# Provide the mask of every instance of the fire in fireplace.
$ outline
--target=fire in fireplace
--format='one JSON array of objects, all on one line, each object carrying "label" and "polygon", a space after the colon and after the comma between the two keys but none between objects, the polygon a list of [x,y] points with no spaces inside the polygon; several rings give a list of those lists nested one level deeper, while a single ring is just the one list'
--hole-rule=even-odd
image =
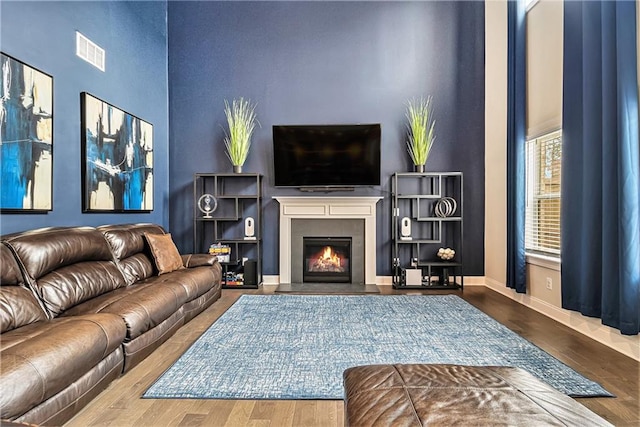
[{"label": "fire in fireplace", "polygon": [[350,283],[352,279],[351,274],[351,237],[303,237],[303,282]]}]

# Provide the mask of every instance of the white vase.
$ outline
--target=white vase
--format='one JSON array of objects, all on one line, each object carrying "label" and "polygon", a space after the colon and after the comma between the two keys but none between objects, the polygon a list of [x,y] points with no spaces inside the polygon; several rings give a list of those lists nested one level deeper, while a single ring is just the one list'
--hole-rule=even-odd
[{"label": "white vase", "polygon": [[419,173],[423,173],[425,169],[425,165],[423,164],[421,165],[414,165],[414,171]]},{"label": "white vase", "polygon": [[242,165],[234,165],[233,168],[233,172],[236,173],[242,173]]}]

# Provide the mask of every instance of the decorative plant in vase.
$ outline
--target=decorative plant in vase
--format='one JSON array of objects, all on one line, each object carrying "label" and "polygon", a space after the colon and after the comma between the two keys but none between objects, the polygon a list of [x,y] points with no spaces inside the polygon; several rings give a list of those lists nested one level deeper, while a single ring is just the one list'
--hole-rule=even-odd
[{"label": "decorative plant in vase", "polygon": [[408,101],[406,115],[408,121],[408,133],[407,148],[415,167],[415,172],[424,172],[424,167],[428,158],[431,149],[436,138],[434,132],[435,121],[433,117],[432,97],[430,96],[425,99],[414,100]]},{"label": "decorative plant in vase", "polygon": [[234,99],[230,105],[225,99],[225,113],[227,120],[229,129],[228,134],[225,130],[225,136],[224,141],[227,151],[227,155],[231,162],[235,173],[241,173],[243,165],[247,158],[251,144],[251,138],[257,122],[255,111],[256,104],[252,104],[250,100],[241,99]]}]

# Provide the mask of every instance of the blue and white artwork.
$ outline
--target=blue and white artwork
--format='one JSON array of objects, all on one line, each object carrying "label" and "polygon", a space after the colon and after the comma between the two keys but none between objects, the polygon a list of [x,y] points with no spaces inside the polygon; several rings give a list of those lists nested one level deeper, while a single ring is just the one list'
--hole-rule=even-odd
[{"label": "blue and white artwork", "polygon": [[87,93],[82,93],[81,101],[82,113],[84,173],[83,182],[83,212],[136,212],[153,210],[153,129],[152,125],[105,102]]},{"label": "blue and white artwork", "polygon": [[3,53],[0,56],[0,165],[0,208],[3,212],[46,211],[52,210],[52,167],[53,125],[53,81],[52,77]]}]

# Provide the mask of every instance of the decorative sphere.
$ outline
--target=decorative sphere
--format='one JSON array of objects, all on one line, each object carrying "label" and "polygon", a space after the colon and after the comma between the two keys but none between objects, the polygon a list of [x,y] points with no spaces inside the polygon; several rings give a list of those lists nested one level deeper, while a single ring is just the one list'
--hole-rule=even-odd
[{"label": "decorative sphere", "polygon": [[437,251],[437,256],[443,260],[451,260],[454,256],[456,251],[450,248],[439,248],[438,253]]}]

